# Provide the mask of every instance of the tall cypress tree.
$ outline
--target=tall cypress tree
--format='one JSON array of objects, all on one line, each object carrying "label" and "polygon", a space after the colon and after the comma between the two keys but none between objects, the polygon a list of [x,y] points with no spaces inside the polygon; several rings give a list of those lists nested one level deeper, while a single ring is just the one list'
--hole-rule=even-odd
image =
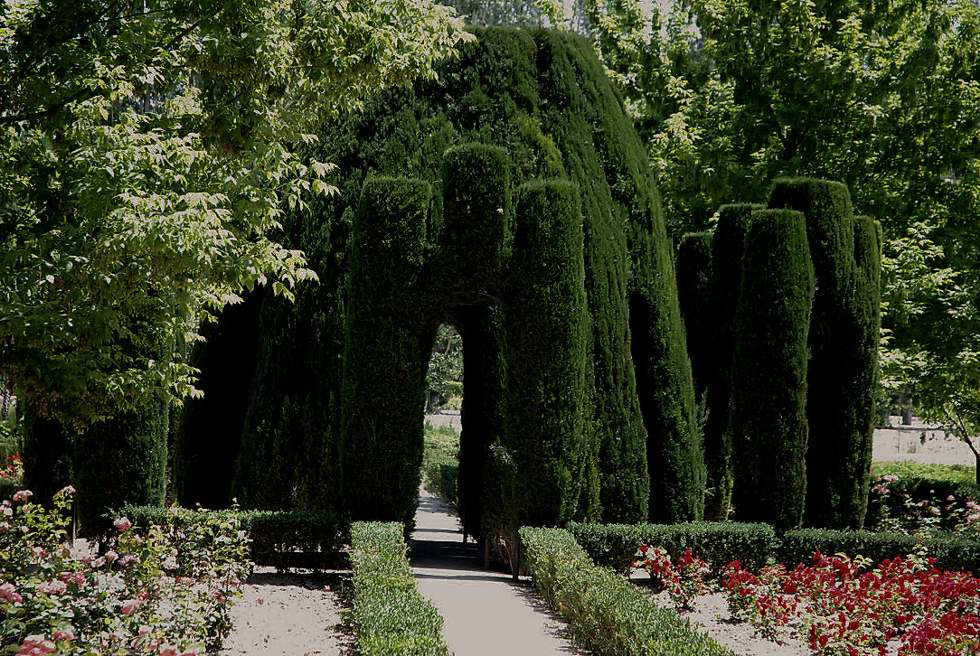
[{"label": "tall cypress tree", "polygon": [[810,525],[824,527],[846,527],[855,523],[847,508],[855,471],[855,460],[863,445],[853,443],[860,402],[854,395],[853,337],[854,233],[851,204],[848,189],[843,183],[807,178],[785,178],[774,181],[769,200],[769,207],[797,210],[805,214],[809,244],[814,266],[817,287],[811,316],[809,386],[807,405],[810,434],[807,468],[808,487],[806,521]]},{"label": "tall cypress tree", "polygon": [[712,312],[711,359],[708,377],[704,431],[704,444],[708,495],[706,501],[705,516],[710,519],[724,520],[730,512],[732,489],[731,436],[727,428],[731,393],[731,371],[735,345],[735,318],[741,285],[744,243],[753,210],[762,209],[762,205],[746,204],[723,205],[718,211],[719,219],[712,236],[711,249],[712,266],[711,303]]},{"label": "tall cypress tree", "polygon": [[807,346],[814,281],[803,214],[786,210],[760,210],[754,212],[746,237],[741,292],[736,314],[736,341],[733,367],[730,427],[735,461],[734,503],[736,515],[740,520],[769,522],[781,529],[797,528],[802,520],[807,489],[806,469],[807,427],[806,406],[808,350]]},{"label": "tall cypress tree", "polygon": [[842,517],[850,528],[863,528],[868,500],[875,418],[875,401],[878,379],[878,362],[881,318],[880,311],[881,238],[879,224],[869,217],[861,216],[854,219],[854,246],[855,270],[851,312],[852,325],[848,335],[851,348],[849,371],[850,395],[856,405],[849,441],[853,450],[845,476],[839,481]]},{"label": "tall cypress tree", "polygon": [[715,313],[711,291],[712,281],[712,236],[710,232],[686,233],[679,243],[676,263],[678,296],[685,328],[687,351],[691,361],[692,373],[697,400],[701,401],[710,379],[710,371],[715,367],[713,350]]}]

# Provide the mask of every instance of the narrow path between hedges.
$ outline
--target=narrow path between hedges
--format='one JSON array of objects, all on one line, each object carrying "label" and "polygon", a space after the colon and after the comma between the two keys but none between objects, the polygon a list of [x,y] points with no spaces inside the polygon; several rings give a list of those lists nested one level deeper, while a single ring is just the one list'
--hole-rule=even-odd
[{"label": "narrow path between hedges", "polygon": [[432,601],[444,619],[444,637],[456,656],[475,656],[577,654],[564,634],[568,631],[564,624],[550,613],[526,581],[514,582],[509,574],[482,569],[481,550],[471,541],[464,545],[458,519],[448,503],[426,492],[421,492],[412,542],[412,566],[421,592]]}]

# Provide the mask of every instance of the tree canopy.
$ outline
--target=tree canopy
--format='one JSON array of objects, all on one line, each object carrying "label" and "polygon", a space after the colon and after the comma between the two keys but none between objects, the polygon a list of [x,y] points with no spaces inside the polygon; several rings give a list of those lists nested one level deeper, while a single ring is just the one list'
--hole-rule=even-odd
[{"label": "tree canopy", "polygon": [[225,304],[238,302],[241,291],[266,282],[287,298],[296,283],[315,278],[300,251],[285,248],[275,237],[285,211],[301,211],[311,194],[329,194],[331,165],[304,156],[303,145],[317,138],[308,133],[326,117],[353,110],[375,90],[432,73],[434,64],[467,36],[451,10],[427,0],[280,0],[212,1],[14,0],[0,10],[0,361],[0,371],[31,399],[31,411],[80,426],[141,404],[149,397],[193,394],[193,369],[182,359],[183,345],[196,340],[199,323]]}]

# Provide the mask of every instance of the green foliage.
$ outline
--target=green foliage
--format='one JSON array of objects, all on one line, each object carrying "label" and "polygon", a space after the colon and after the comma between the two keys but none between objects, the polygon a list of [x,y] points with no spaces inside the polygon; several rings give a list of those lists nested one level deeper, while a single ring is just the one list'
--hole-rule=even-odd
[{"label": "green foliage", "polygon": [[450,325],[442,324],[438,329],[430,358],[426,376],[427,396],[427,411],[450,406],[454,397],[463,397],[463,342],[457,330]]},{"label": "green foliage", "polygon": [[974,265],[980,258],[980,168],[976,164],[980,128],[977,42],[980,37],[980,7],[972,0],[941,2],[773,2],[701,0],[651,3],[634,0],[585,0],[589,26],[602,59],[617,80],[649,150],[673,236],[706,228],[717,206],[734,198],[763,201],[773,175],[808,175],[840,180],[850,187],[856,205],[882,224],[884,253],[883,320],[889,339],[883,354],[888,388],[915,397],[917,413],[952,429],[965,441],[980,435],[980,311],[980,270]]},{"label": "green foliage", "polygon": [[711,370],[716,366],[712,349],[714,338],[714,300],[711,293],[713,278],[712,265],[712,234],[708,232],[686,233],[679,243],[676,261],[678,296],[685,328],[687,349],[689,354],[697,399],[701,401],[707,387]]},{"label": "green foliage", "polygon": [[815,529],[800,529],[783,533],[779,553],[780,561],[790,566],[802,562],[807,564],[815,551],[826,554],[845,553],[850,555],[859,554],[870,559],[875,563],[900,555],[921,552],[936,558],[935,566],[941,569],[970,571],[976,574],[980,569],[980,540],[954,535],[912,535],[901,533]]},{"label": "green foliage", "polygon": [[22,456],[24,464],[24,486],[34,492],[37,503],[46,504],[51,502],[55,493],[69,485],[72,480],[73,443],[63,426],[57,421],[36,416],[23,403],[24,417],[24,447]]},{"label": "green foliage", "polygon": [[78,491],[77,514],[81,534],[88,536],[98,536],[111,530],[110,518],[106,517],[107,510],[128,504],[139,505],[164,505],[167,481],[167,433],[169,425],[169,415],[166,403],[162,399],[140,411],[128,411],[110,420],[95,423],[75,439],[73,482]]},{"label": "green foliage", "polygon": [[84,0],[73,4],[25,2],[0,18],[0,57],[5,61],[0,156],[5,163],[0,192],[5,207],[0,296],[0,358],[4,376],[17,381],[39,415],[82,426],[133,409],[162,394],[184,396],[192,392],[193,371],[177,352],[161,358],[145,346],[194,340],[201,317],[237,299],[241,290],[265,283],[287,298],[298,281],[315,278],[300,252],[283,247],[271,237],[288,209],[302,208],[311,195],[332,190],[324,179],[331,167],[297,151],[312,127],[327,117],[358,107],[372,91],[432,73],[433,65],[466,36],[450,10],[430,2],[359,0],[343,13],[316,1],[254,0],[218,6],[151,1],[135,6]]},{"label": "green foliage", "polygon": [[690,547],[694,554],[710,563],[714,568],[720,568],[735,559],[752,569],[762,567],[775,554],[779,541],[773,528],[766,524],[726,522],[694,522],[674,525],[640,524],[570,524],[567,528],[596,564],[627,572],[641,545],[663,546],[673,558],[678,556]]},{"label": "green foliage", "polygon": [[196,385],[205,396],[185,401],[175,432],[173,460],[173,477],[176,500],[187,508],[199,504],[208,508],[220,508],[228,506],[231,500],[231,488],[235,462],[238,454],[254,370],[257,345],[257,302],[246,302],[225,308],[215,323],[201,328],[206,341],[196,344],[191,362],[202,371]]},{"label": "green foliage", "polygon": [[[450,427],[433,427],[427,423],[424,428],[424,445],[422,467],[422,477],[426,489],[454,503],[458,503],[457,494],[457,483],[455,479],[458,475],[460,436]],[[451,468],[453,481],[450,483],[446,476]]]},{"label": "green foliage", "polygon": [[449,651],[441,635],[443,621],[436,609],[419,592],[407,558],[402,525],[397,523],[373,523],[355,522],[351,528],[351,547],[350,552],[353,587],[353,603],[352,620],[359,653],[369,656],[448,656]]},{"label": "green foliage", "polygon": [[744,242],[753,210],[762,208],[758,204],[723,205],[718,211],[718,221],[712,236],[711,253],[712,267],[711,299],[712,315],[711,356],[705,402],[704,447],[707,472],[707,494],[705,514],[708,519],[726,519],[730,513],[733,481],[731,433],[728,429],[729,412],[732,390],[732,365],[735,349],[735,322],[742,277]]},{"label": "green foliage", "polygon": [[521,281],[506,309],[506,342],[513,356],[508,360],[505,423],[505,442],[513,452],[517,464],[524,502],[521,523],[532,525],[560,525],[574,518],[597,516],[598,479],[595,470],[597,464],[591,450],[587,412],[589,392],[586,363],[588,355],[589,321],[585,285],[581,202],[576,187],[565,181],[549,181],[522,186],[517,193],[517,224],[511,270],[515,280]]},{"label": "green foliage", "polygon": [[107,519],[124,516],[131,520],[139,532],[153,526],[172,526],[179,531],[210,522],[216,517],[233,518],[247,534],[250,541],[249,558],[258,565],[275,567],[281,571],[294,568],[329,569],[346,566],[346,550],[350,537],[350,522],[330,512],[241,511],[234,509],[215,511],[172,507],[127,505],[105,515]]},{"label": "green foliage", "polygon": [[949,465],[930,463],[919,463],[911,461],[899,461],[895,462],[873,462],[870,473],[874,476],[894,475],[902,479],[916,479],[938,483],[973,484],[975,480],[975,467],[963,465]]},{"label": "green foliage", "polygon": [[807,373],[808,357],[807,338],[810,327],[810,310],[814,292],[814,277],[807,241],[805,219],[799,212],[781,210],[754,210],[745,239],[741,289],[736,315],[736,340],[732,374],[731,416],[729,426],[734,457],[734,504],[736,515],[741,520],[770,522],[782,529],[799,527],[807,494]]},{"label": "green foliage", "polygon": [[575,640],[592,653],[611,656],[645,655],[650,656],[730,656],[731,652],[694,628],[672,610],[658,607],[648,595],[623,577],[609,569],[595,566],[568,530],[525,528],[519,530],[526,564],[532,575],[535,587],[550,606],[568,622]]},{"label": "green foliage", "polygon": [[805,178],[781,178],[774,181],[769,200],[770,207],[793,209],[804,213],[816,282],[809,334],[810,362],[808,374],[807,416],[811,436],[806,461],[807,491],[806,522],[812,526],[837,528],[862,526],[867,502],[872,410],[877,352],[877,329],[873,264],[877,252],[873,224],[859,230],[862,272],[859,277],[855,257],[855,231],[848,188],[841,183]]}]

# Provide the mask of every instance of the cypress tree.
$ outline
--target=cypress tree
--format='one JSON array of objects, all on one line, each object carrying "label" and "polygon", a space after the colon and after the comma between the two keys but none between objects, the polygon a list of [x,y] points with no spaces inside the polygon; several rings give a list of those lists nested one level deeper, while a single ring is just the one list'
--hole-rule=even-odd
[{"label": "cypress tree", "polygon": [[719,520],[726,519],[730,511],[732,488],[732,454],[731,435],[727,427],[731,394],[731,371],[735,345],[735,317],[741,286],[744,241],[753,210],[762,209],[762,205],[744,204],[723,205],[718,211],[719,219],[712,236],[711,249],[712,268],[711,297],[712,316],[711,353],[706,400],[706,415],[704,427],[704,443],[708,493],[705,514],[708,519]]},{"label": "cypress tree", "polygon": [[38,503],[49,504],[54,494],[72,482],[73,441],[70,434],[60,422],[39,415],[33,407],[30,399],[22,393],[18,397],[19,410],[23,417],[24,440],[22,458],[24,466],[24,486],[35,494],[33,501]]},{"label": "cypress tree", "polygon": [[195,346],[191,361],[202,372],[196,385],[204,394],[203,398],[185,400],[175,431],[173,462],[173,474],[176,500],[185,507],[224,508],[230,503],[232,480],[253,381],[258,333],[258,303],[248,293],[242,303],[224,308],[216,323],[202,327],[204,341]]},{"label": "cypress tree", "polygon": [[700,403],[710,378],[710,372],[715,366],[713,349],[715,316],[711,291],[712,279],[712,236],[710,232],[686,233],[679,243],[676,263],[678,296],[685,328],[687,349],[690,358],[696,396]]},{"label": "cypress tree", "polygon": [[415,514],[422,462],[425,371],[437,324],[426,325],[428,309],[422,299],[422,274],[427,248],[426,233],[432,187],[422,180],[404,178],[374,178],[365,182],[352,237],[352,264],[344,368],[344,392],[347,398],[342,414],[341,471],[346,503],[352,518],[410,522]]},{"label": "cypress tree", "polygon": [[853,322],[849,337],[852,349],[850,363],[851,395],[857,405],[849,441],[854,451],[848,462],[849,468],[845,476],[839,481],[843,516],[851,528],[862,528],[867,509],[873,444],[873,434],[876,416],[875,399],[878,381],[878,362],[880,331],[880,287],[881,251],[880,224],[868,217],[861,216],[854,219],[854,245],[855,271],[851,315]]},{"label": "cypress tree", "polygon": [[74,465],[75,472],[74,483],[77,489],[77,513],[82,535],[97,536],[111,527],[106,513],[127,504],[161,506],[165,503],[167,472],[167,436],[169,425],[169,407],[162,399],[148,403],[140,409],[121,412],[114,417],[94,424],[76,437]]},{"label": "cypress tree", "polygon": [[733,366],[730,428],[732,436],[735,465],[734,503],[736,515],[740,520],[768,522],[781,529],[798,528],[802,519],[807,491],[806,456],[808,430],[806,412],[808,337],[814,281],[803,214],[786,210],[760,210],[754,212],[746,235],[740,297],[736,313],[736,340]]},{"label": "cypress tree", "polygon": [[855,523],[847,508],[857,460],[864,443],[854,443],[856,419],[861,401],[853,396],[853,335],[854,233],[851,204],[847,187],[841,183],[807,178],[784,178],[775,180],[770,194],[769,207],[798,210],[806,216],[808,238],[814,266],[817,287],[813,305],[810,333],[811,362],[809,369],[807,412],[811,436],[807,460],[808,490],[806,520],[812,526],[843,528]]},{"label": "cypress tree", "polygon": [[529,525],[562,525],[579,515],[577,504],[595,493],[580,487],[591,480],[582,474],[589,465],[589,446],[586,430],[589,391],[586,366],[589,342],[589,322],[585,285],[581,205],[577,189],[566,181],[546,181],[523,186],[518,192],[517,223],[511,273],[514,283],[506,308],[506,336],[510,358],[507,365],[505,444],[514,454],[521,477],[523,504],[522,523]]}]

